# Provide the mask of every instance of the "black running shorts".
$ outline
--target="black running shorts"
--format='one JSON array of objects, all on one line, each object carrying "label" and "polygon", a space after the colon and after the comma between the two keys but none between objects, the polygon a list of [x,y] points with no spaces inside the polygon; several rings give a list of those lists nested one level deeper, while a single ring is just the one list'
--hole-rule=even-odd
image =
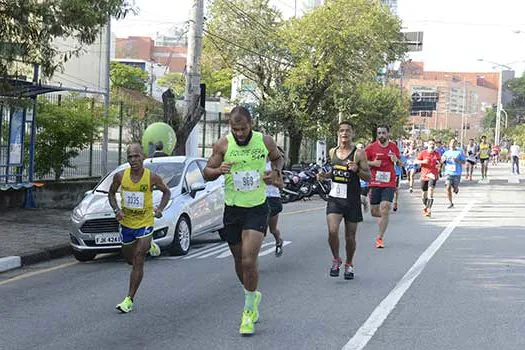
[{"label": "black running shorts", "polygon": [[351,204],[343,205],[329,198],[327,203],[326,214],[338,214],[342,215],[345,221],[355,223],[362,222],[363,218],[361,208],[361,204],[360,199]]},{"label": "black running shorts", "polygon": [[282,202],[280,197],[267,197],[267,201],[269,206],[270,212],[270,217],[273,217],[279,214],[283,209]]},{"label": "black running shorts", "polygon": [[230,244],[233,245],[240,243],[242,238],[242,230],[254,230],[262,233],[266,236],[269,214],[270,212],[268,202],[264,202],[263,204],[254,207],[248,208],[232,206],[225,206],[223,219],[224,227],[221,233],[221,238]]},{"label": "black running shorts", "polygon": [[371,187],[373,188],[370,188],[370,204],[373,205],[378,205],[382,202],[393,202],[395,188]]}]

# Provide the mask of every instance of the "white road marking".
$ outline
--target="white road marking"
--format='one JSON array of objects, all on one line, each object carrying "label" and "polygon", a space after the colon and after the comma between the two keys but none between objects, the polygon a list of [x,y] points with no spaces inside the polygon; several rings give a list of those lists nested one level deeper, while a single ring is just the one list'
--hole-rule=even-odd
[{"label": "white road marking", "polygon": [[324,206],[320,207],[318,207],[301,210],[294,211],[288,212],[284,212],[279,215],[287,215],[303,213],[308,212],[321,210],[327,208]]},{"label": "white road marking", "polygon": [[364,348],[395,307],[404,294],[415,280],[420,274],[434,255],[440,248],[454,230],[460,223],[474,205],[474,201],[470,201],[467,205],[461,212],[441,233],[435,240],[422,254],[414,264],[386,297],[382,301],[376,308],[365,322],[343,348],[343,350],[360,350]]},{"label": "white road marking", "polygon": [[[261,251],[258,256],[261,257],[275,252],[275,244],[273,243],[271,248],[268,249],[264,251]],[[284,241],[283,239],[283,247],[284,247],[292,243],[291,241]]]},{"label": "white road marking", "polygon": [[193,254],[187,255],[182,259],[189,259],[197,257],[212,251],[222,250],[229,245],[226,243],[221,243],[218,245],[216,245],[208,249],[203,250]]},{"label": "white road marking", "polygon": [[49,268],[33,272],[28,273],[11,278],[0,282],[0,286],[3,285],[20,280],[30,277],[35,276],[49,272],[60,269],[78,264],[78,262],[69,262],[71,263],[67,263]]}]

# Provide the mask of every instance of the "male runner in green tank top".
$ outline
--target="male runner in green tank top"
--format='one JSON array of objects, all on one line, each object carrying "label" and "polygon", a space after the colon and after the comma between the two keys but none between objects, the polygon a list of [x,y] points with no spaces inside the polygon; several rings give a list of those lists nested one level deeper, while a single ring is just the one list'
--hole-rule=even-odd
[{"label": "male runner in green tank top", "polygon": [[[269,213],[269,208],[266,198],[266,184],[272,184],[278,187],[282,187],[282,176],[280,170],[283,166],[283,160],[274,140],[270,137],[258,132],[252,131],[252,118],[250,113],[246,108],[238,106],[230,112],[230,127],[231,133],[217,141],[213,148],[213,152],[204,171],[204,178],[209,181],[214,180],[224,174],[225,180],[225,204],[223,237],[228,243],[234,259],[236,273],[245,291],[245,304],[241,322],[240,331],[241,335],[249,335],[254,333],[254,324],[259,318],[258,306],[262,296],[257,290],[258,278],[257,258],[266,233]],[[266,172],[266,161],[268,157],[271,162],[272,172]]]}]

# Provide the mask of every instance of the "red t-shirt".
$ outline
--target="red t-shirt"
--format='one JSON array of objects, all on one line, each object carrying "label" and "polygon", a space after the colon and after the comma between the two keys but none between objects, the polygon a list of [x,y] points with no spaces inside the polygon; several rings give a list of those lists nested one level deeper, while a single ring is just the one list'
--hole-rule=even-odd
[{"label": "red t-shirt", "polygon": [[436,150],[431,152],[427,149],[419,153],[417,157],[418,160],[424,160],[428,159],[430,161],[426,164],[421,164],[421,179],[426,181],[431,180],[427,175],[431,173],[434,175],[434,179],[438,179],[438,173],[439,173],[437,165],[441,159],[440,153]]},{"label": "red t-shirt", "polygon": [[368,161],[381,160],[381,166],[375,167],[370,166],[371,174],[371,179],[369,182],[369,187],[396,188],[396,177],[394,165],[389,156],[393,154],[399,159],[400,157],[400,152],[396,144],[390,141],[386,147],[384,147],[378,141],[376,141],[369,145],[365,150]]}]

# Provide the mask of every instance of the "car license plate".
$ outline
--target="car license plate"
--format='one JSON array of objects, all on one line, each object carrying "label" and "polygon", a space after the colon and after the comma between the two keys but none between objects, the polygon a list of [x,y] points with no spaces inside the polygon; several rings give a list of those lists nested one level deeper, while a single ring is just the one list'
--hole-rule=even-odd
[{"label": "car license plate", "polygon": [[120,233],[106,233],[104,234],[99,234],[95,235],[95,242],[97,245],[110,244],[119,244],[122,242]]}]

